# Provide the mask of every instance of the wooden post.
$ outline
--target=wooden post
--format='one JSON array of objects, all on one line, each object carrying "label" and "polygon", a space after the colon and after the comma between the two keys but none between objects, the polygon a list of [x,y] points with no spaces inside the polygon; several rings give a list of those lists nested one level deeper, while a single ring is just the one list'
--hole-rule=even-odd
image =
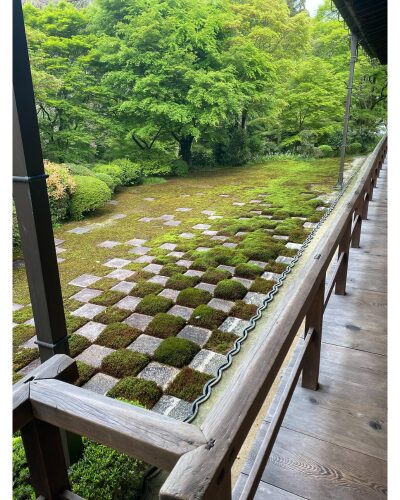
[{"label": "wooden post", "polygon": [[340,265],[340,269],[338,270],[337,275],[335,290],[335,294],[340,295],[345,295],[346,291],[347,274],[348,264],[349,251],[350,247],[351,229],[352,222],[350,218],[346,225],[345,232],[339,244],[338,251],[338,255],[340,258],[341,253],[344,252],[343,258]]},{"label": "wooden post", "polygon": [[366,195],[363,202],[362,214],[362,218],[363,220],[367,220],[368,216],[368,211],[370,198],[370,194],[369,190],[366,194]]},{"label": "wooden post", "polygon": [[362,212],[363,211],[358,208],[355,213],[355,223],[352,235],[351,243],[351,247],[354,248],[360,248],[360,242],[362,223]]},{"label": "wooden post", "polygon": [[314,330],[314,333],[311,339],[307,350],[304,356],[302,379],[302,387],[313,390],[318,390],[318,385],[322,331],[325,291],[325,285],[326,275],[324,274],[318,286],[316,293],[306,316],[305,327],[305,333],[306,335],[310,328]]}]

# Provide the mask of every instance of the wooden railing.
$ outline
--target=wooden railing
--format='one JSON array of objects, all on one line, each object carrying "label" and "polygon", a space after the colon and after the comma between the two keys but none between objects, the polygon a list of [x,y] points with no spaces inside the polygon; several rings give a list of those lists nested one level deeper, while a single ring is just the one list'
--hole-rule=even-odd
[{"label": "wooden railing", "polygon": [[[256,341],[234,375],[231,381],[200,426],[181,422],[165,416],[99,395],[70,384],[78,376],[75,361],[65,355],[56,355],[14,385],[14,431],[21,430],[33,485],[37,495],[47,499],[63,498],[78,499],[70,490],[60,428],[82,435],[171,472],[160,492],[161,499],[193,499],[222,500],[231,498],[231,467],[305,318],[304,343],[295,364],[241,495],[241,500],[253,498],[298,380],[302,374],[302,387],[317,391],[318,384],[323,314],[333,290],[340,295],[345,295],[350,246],[359,247],[362,222],[367,217],[368,207],[387,148],[386,137],[378,145],[364,164],[362,177],[346,196],[346,202],[335,209],[328,226],[312,255],[304,264],[298,275],[288,287],[265,331]],[[327,269],[337,253],[335,271],[326,287]]]}]

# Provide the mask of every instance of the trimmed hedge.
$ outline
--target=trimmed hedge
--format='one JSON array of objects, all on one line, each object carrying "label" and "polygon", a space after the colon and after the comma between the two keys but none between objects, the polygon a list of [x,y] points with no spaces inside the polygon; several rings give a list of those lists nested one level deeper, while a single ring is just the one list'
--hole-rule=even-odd
[{"label": "trimmed hedge", "polygon": [[116,349],[124,348],[130,344],[140,335],[140,331],[137,330],[123,323],[119,323],[115,322],[108,325],[99,335],[96,340],[96,344],[104,346],[111,348]]},{"label": "trimmed hedge", "polygon": [[175,337],[171,337],[164,340],[155,351],[154,358],[158,362],[174,366],[175,367],[180,368],[188,364],[199,351],[200,347],[195,343],[189,340]]},{"label": "trimmed hedge", "polygon": [[177,304],[182,305],[188,307],[195,308],[200,305],[209,302],[212,298],[212,294],[205,290],[194,288],[188,288],[181,291],[177,298]]},{"label": "trimmed hedge", "polygon": [[79,220],[83,218],[84,214],[95,210],[101,207],[107,201],[111,199],[111,191],[105,183],[97,178],[85,176],[73,176],[76,186],[75,192],[72,194],[70,206],[71,219]]},{"label": "trimmed hedge", "polygon": [[149,358],[143,354],[142,354],[124,349],[120,349],[106,356],[102,361],[101,367],[102,371],[117,378],[121,378],[136,375],[148,364]]},{"label": "trimmed hedge", "polygon": [[169,337],[174,336],[186,325],[186,321],[181,317],[168,314],[164,313],[157,313],[148,326],[145,333],[152,336],[163,339]]},{"label": "trimmed hedge", "polygon": [[230,279],[226,279],[219,282],[216,287],[214,291],[215,297],[223,299],[232,300],[242,299],[246,295],[247,291],[246,287],[241,283],[235,280]]},{"label": "trimmed hedge", "polygon": [[166,393],[189,402],[193,402],[196,398],[202,394],[202,390],[205,383],[212,378],[212,376],[199,372],[188,367],[184,367],[180,372],[167,389]]},{"label": "trimmed hedge", "polygon": [[122,177],[123,179],[123,169],[118,166],[114,164],[108,164],[106,165],[102,164],[98,164],[93,167],[93,172],[106,174],[110,176],[112,178],[114,185],[114,189],[119,186],[123,184]]},{"label": "trimmed hedge", "polygon": [[136,185],[142,183],[142,175],[143,175],[141,166],[137,163],[134,163],[127,159],[117,159],[113,160],[113,164],[119,167],[122,171],[121,179],[124,186]]},{"label": "trimmed hedge", "polygon": [[146,409],[151,409],[160,398],[162,395],[162,391],[155,382],[137,378],[132,376],[121,379],[107,394],[107,395],[113,398],[123,398],[130,401],[135,400],[139,401]]}]

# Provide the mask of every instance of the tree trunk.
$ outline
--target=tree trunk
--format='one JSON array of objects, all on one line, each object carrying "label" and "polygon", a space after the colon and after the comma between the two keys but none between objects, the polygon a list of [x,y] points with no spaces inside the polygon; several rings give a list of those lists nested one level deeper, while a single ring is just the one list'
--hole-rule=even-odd
[{"label": "tree trunk", "polygon": [[190,167],[192,163],[192,153],[191,149],[194,138],[193,136],[189,135],[183,137],[179,139],[179,155]]},{"label": "tree trunk", "polygon": [[247,127],[247,119],[248,113],[247,109],[245,109],[242,111],[241,120],[241,127],[244,131]]}]

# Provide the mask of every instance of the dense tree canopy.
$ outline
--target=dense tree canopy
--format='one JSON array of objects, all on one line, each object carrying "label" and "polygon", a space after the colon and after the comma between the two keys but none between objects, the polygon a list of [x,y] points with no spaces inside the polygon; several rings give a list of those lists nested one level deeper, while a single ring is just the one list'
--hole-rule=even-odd
[{"label": "dense tree canopy", "polygon": [[[347,82],[349,51],[349,34],[327,0],[314,18],[310,18],[302,1],[264,0],[95,0],[90,4],[62,1],[39,8],[25,3],[24,12],[44,155],[52,161],[82,163],[106,162],[118,158],[125,157],[137,162],[180,157],[190,165],[237,164],[274,152],[293,152],[309,155],[319,154],[318,145],[329,145],[335,153],[339,149]],[[386,120],[386,68],[371,60],[360,49],[355,78],[349,142],[362,151],[373,145]]]}]

